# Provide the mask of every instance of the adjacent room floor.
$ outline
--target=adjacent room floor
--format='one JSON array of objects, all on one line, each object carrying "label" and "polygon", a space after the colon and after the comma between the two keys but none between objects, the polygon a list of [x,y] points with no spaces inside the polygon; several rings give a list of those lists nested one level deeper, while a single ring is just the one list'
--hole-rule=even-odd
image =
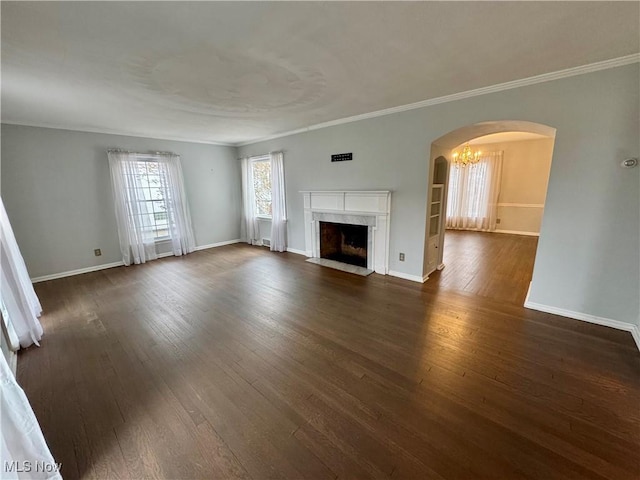
[{"label": "adjacent room floor", "polygon": [[445,268],[430,275],[428,287],[443,290],[464,292],[501,301],[523,305],[531,281],[538,237],[505,234],[450,230],[445,232],[444,257]]},{"label": "adjacent room floor", "polygon": [[[454,261],[424,285],[374,274],[366,278],[310,264],[296,254],[274,254],[263,248],[232,245],[126,268],[122,267],[36,284],[45,312],[42,319],[46,334],[41,347],[28,349],[19,355],[18,378],[29,397],[64,478],[283,478],[550,479],[560,478],[637,479],[640,474],[637,452],[640,448],[640,354],[628,333],[521,308],[521,290],[490,295],[481,270],[473,275]],[[482,241],[471,241],[473,251],[462,236],[447,234],[473,265],[482,261]],[[503,258],[519,250],[494,246]],[[497,268],[505,281],[512,270]]]}]

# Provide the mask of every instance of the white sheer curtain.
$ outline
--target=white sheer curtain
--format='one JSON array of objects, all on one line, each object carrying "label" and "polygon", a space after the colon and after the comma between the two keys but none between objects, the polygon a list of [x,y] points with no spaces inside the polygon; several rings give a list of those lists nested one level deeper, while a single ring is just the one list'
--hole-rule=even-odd
[{"label": "white sheer curtain", "polygon": [[483,153],[479,163],[463,167],[451,166],[449,177],[446,228],[468,230],[491,231],[496,230],[497,207],[502,171],[502,165],[503,151]]},{"label": "white sheer curtain", "polygon": [[286,237],[287,233],[286,207],[285,194],[283,155],[282,152],[274,152],[270,154],[271,168],[272,202],[271,246],[269,250],[281,252],[286,251],[287,245],[287,241]]},{"label": "white sheer curtain", "polygon": [[166,198],[169,236],[171,238],[173,254],[177,256],[190,253],[195,250],[195,239],[192,227],[191,217],[184,187],[184,182],[180,157],[174,154],[163,154],[158,156],[160,171],[161,184],[164,191],[164,198]]},{"label": "white sheer curtain", "polygon": [[115,210],[122,258],[125,265],[144,263],[157,258],[155,241],[156,237],[154,215],[158,213],[153,211],[152,203],[148,197],[151,191],[146,183],[143,171],[147,161],[157,166],[157,175],[159,179],[159,186],[155,187],[160,193],[166,209],[167,233],[171,241],[174,255],[188,254],[196,249],[190,214],[185,192],[180,157],[174,154],[142,154],[118,151],[109,151],[108,156],[111,173]]},{"label": "white sheer curtain", "polygon": [[149,210],[149,204],[144,201],[144,187],[138,164],[136,153],[113,151],[109,151],[108,156],[111,174],[116,218],[121,252],[124,264],[128,266],[132,264],[140,264],[157,258],[151,216],[153,212]]},{"label": "white sheer curtain", "polygon": [[[3,317],[17,335],[20,346],[27,347],[35,343],[37,345],[43,334],[43,330],[38,318],[41,314],[42,310],[40,303],[36,295],[12,229],[3,203],[0,198],[0,305]],[[11,349],[16,349],[14,344]]]},{"label": "white sheer curtain", "polygon": [[[4,356],[0,353],[0,455],[1,467],[0,479],[38,479],[63,480],[48,447],[36,418],[24,392],[17,383]],[[25,471],[24,466],[27,461],[31,463],[31,471]],[[43,467],[36,470],[36,462]]]},{"label": "white sheer curtain", "polygon": [[[0,354],[0,462],[0,478],[8,480],[23,479],[62,479],[45,441],[28,399],[24,392],[17,383],[3,355]],[[24,471],[25,462],[30,462],[32,468],[30,472]],[[36,462],[45,468],[36,469]]]},{"label": "white sheer curtain", "polygon": [[255,206],[253,173],[249,158],[241,158],[242,185],[243,201],[242,210],[241,233],[242,238],[248,243],[254,245],[258,244],[259,240],[259,226],[255,211]]}]

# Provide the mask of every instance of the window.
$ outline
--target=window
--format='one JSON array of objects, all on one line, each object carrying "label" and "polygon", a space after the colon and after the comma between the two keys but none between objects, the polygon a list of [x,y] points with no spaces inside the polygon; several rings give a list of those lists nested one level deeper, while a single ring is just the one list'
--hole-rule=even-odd
[{"label": "window", "polygon": [[[154,161],[134,160],[130,173],[124,174],[136,176],[133,181],[127,182],[128,189],[127,202],[134,203],[129,210],[130,214],[139,216],[139,224],[143,226],[144,231],[151,232],[155,240],[163,240],[169,237],[167,206],[168,195],[166,169],[161,167],[159,162]],[[136,192],[131,191],[134,188]]]},{"label": "window", "polygon": [[[487,207],[484,200],[486,186],[489,179],[488,174],[488,162],[482,161],[471,166],[463,167],[451,167],[450,172],[447,207],[447,216],[452,217],[455,215],[454,210],[457,208],[462,208],[466,215],[473,218],[482,216],[486,214]],[[462,201],[456,202],[454,198],[462,187],[466,192]]]},{"label": "window", "polygon": [[271,165],[269,157],[259,157],[251,160],[251,167],[253,182],[255,205],[255,212],[257,216],[272,218],[272,204]]},{"label": "window", "polygon": [[138,264],[158,258],[156,247],[159,240],[171,242],[172,253],[177,256],[192,253],[195,249],[195,241],[183,177],[180,156],[170,152],[140,153],[115,150],[108,150],[109,167],[111,174],[115,214],[122,257],[124,265]]},{"label": "window", "polygon": [[448,191],[446,228],[471,230],[492,231],[496,229],[497,219],[497,205],[499,193],[502,167],[502,151],[496,152],[483,152],[478,163],[465,166],[454,166],[450,167]]}]

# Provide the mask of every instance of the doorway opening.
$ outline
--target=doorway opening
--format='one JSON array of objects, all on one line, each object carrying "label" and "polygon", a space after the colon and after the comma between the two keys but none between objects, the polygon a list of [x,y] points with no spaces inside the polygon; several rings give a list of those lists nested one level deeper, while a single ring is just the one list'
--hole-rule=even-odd
[{"label": "doorway opening", "polygon": [[432,279],[439,289],[454,290],[523,305],[532,276],[547,190],[556,130],[543,124],[519,121],[499,121],[470,125],[450,132],[432,143],[427,212],[427,225],[425,234],[424,273]]}]

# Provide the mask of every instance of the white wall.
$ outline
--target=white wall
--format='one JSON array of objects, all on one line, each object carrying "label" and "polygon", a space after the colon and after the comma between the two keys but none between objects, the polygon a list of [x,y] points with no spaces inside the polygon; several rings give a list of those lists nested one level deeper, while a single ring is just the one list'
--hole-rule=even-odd
[{"label": "white wall", "polygon": [[[235,148],[200,144],[42,128],[2,125],[2,195],[19,244],[32,278],[121,261],[106,150],[110,148],[120,148],[136,151],[172,151],[181,155],[186,189],[193,222],[196,244],[200,246],[239,238],[241,196],[240,191],[240,171]],[[93,251],[96,247],[102,249],[102,256],[95,257]]]},{"label": "white wall", "polygon": [[[524,120],[544,124],[557,129],[550,179],[530,297],[531,302],[634,324],[638,322],[640,281],[639,168],[624,171],[618,165],[623,158],[638,155],[639,108],[638,85],[640,80],[638,64],[621,67],[490,94],[270,140],[240,148],[241,156],[261,154],[274,150],[284,150],[290,248],[304,250],[304,228],[301,190],[392,189],[390,269],[414,276],[423,276],[423,262],[429,154],[432,142],[446,133],[466,125],[495,120]],[[331,164],[330,154],[353,152],[354,161]],[[398,262],[398,252],[406,252],[406,262]]]},{"label": "white wall", "polygon": [[496,230],[501,231],[531,233],[539,233],[542,219],[552,158],[554,140],[550,138],[543,138],[533,140],[515,141],[478,145],[476,148],[486,152],[495,151],[504,151],[502,174],[498,204],[498,216],[500,222]]}]

